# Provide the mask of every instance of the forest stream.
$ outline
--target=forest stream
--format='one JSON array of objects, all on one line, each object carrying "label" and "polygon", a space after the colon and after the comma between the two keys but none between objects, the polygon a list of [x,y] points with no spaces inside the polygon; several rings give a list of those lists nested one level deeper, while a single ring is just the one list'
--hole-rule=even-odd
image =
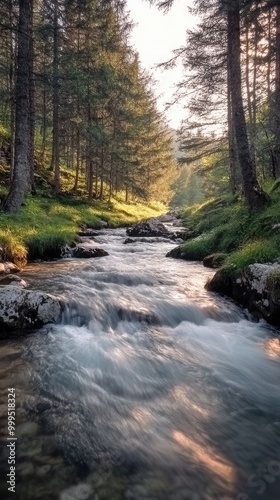
[{"label": "forest stream", "polygon": [[[230,301],[208,292],[203,287],[211,272],[200,264],[164,258],[174,243],[164,239],[148,238],[124,245],[125,229],[99,231],[95,240],[109,253],[109,257],[86,260],[66,259],[55,262],[30,264],[22,274],[31,289],[44,290],[60,297],[68,303],[61,324],[48,325],[37,331],[21,336],[16,335],[0,342],[1,433],[2,439],[1,471],[8,472],[7,457],[7,388],[16,388],[16,498],[20,500],[87,500],[157,500],[221,500],[280,500],[280,346],[278,332],[263,321],[255,322],[247,313]],[[1,499],[11,498],[4,480],[1,484]]]}]

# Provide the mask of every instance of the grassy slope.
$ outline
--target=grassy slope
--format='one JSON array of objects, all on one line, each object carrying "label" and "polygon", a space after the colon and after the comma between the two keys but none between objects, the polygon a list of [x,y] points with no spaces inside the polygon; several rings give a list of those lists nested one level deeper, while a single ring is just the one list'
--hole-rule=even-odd
[{"label": "grassy slope", "polygon": [[[187,259],[194,260],[201,260],[208,255],[217,252],[223,252],[228,255],[225,265],[233,270],[238,271],[255,262],[271,262],[280,259],[280,193],[279,183],[270,186],[271,205],[260,212],[251,215],[244,205],[239,201],[231,197],[210,200],[202,205],[188,208],[184,214],[185,223],[190,229],[194,229],[199,233],[197,237],[183,244],[183,248]],[[279,228],[274,228],[278,223]]]},{"label": "grassy slope", "polygon": [[[3,260],[11,260],[21,266],[25,265],[27,259],[34,256],[43,258],[47,255],[55,254],[58,248],[75,241],[79,228],[83,226],[98,228],[100,219],[106,221],[110,227],[125,226],[145,218],[156,216],[166,211],[166,207],[158,202],[142,203],[131,203],[127,204],[119,200],[113,199],[111,203],[95,200],[88,202],[85,197],[65,194],[55,198],[51,195],[52,189],[47,179],[40,177],[39,181],[38,196],[30,196],[26,198],[25,204],[17,214],[9,214],[0,210],[0,246]],[[62,187],[68,187],[73,185],[73,174],[68,172],[62,173]],[[0,188],[0,194],[5,194],[7,190],[5,181]],[[6,168],[2,173],[7,174]]]}]

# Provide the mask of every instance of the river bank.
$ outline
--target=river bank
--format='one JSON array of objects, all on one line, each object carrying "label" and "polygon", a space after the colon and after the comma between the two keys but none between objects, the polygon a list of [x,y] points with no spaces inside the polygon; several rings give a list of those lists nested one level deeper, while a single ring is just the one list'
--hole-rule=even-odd
[{"label": "river bank", "polygon": [[[48,323],[58,323],[63,313],[68,306],[56,296],[31,290],[25,290],[29,283],[16,274],[21,271],[15,264],[3,261],[2,278],[0,268],[0,316],[1,336],[6,335],[15,330],[23,329],[30,330]],[[171,212],[135,224],[126,230],[127,235],[136,237],[136,239],[126,238],[124,244],[132,244],[143,240],[143,237],[153,238],[157,237],[163,240],[182,241],[183,232],[184,228],[180,227],[179,213]],[[57,251],[44,253],[43,258],[50,260],[65,258],[88,259],[106,257],[110,254],[100,245],[97,238],[99,234],[97,229],[83,227],[77,234],[76,241],[71,244],[57,247]],[[105,221],[99,220],[94,226],[98,228],[107,228],[109,224]],[[32,253],[27,254],[32,257]]]},{"label": "river bank", "polygon": [[210,200],[202,205],[189,208],[183,213],[184,223],[188,229],[189,235],[186,242],[173,249],[168,253],[168,257],[190,261],[202,261],[206,267],[220,268],[213,279],[206,284],[208,289],[234,299],[241,305],[248,308],[256,317],[265,319],[272,324],[280,326],[280,220],[279,183],[276,183],[277,189],[271,189],[271,205],[260,211],[251,214],[241,201],[236,198],[227,196]]},{"label": "river bank", "polygon": [[42,196],[29,196],[26,200],[25,204],[17,214],[10,214],[0,211],[0,261],[11,261],[21,269],[25,266],[28,260],[59,258],[64,247],[76,243],[79,239],[78,233],[83,228],[99,229],[103,227],[110,227],[127,226],[141,219],[160,215],[166,211],[166,207],[158,202],[145,203],[125,203],[115,199],[110,202],[95,200],[90,201],[72,196],[66,195],[53,198]]}]

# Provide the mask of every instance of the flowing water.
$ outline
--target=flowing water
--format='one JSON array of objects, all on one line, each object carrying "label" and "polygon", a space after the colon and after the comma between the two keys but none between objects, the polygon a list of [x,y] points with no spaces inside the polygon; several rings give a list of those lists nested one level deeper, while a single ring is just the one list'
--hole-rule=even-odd
[{"label": "flowing water", "polygon": [[142,499],[201,500],[224,499],[247,500],[280,499],[280,347],[278,333],[264,322],[256,323],[232,302],[204,291],[204,283],[212,273],[198,264],[164,258],[166,253],[175,245],[169,241],[152,238],[124,245],[125,230],[107,230],[100,233],[96,239],[111,255],[100,259],[81,260],[67,259],[55,262],[33,264],[22,274],[31,288],[44,290],[62,297],[67,304],[61,324],[48,326],[24,336],[16,335],[0,343],[1,430],[3,434],[1,465],[2,476],[1,498],[11,498],[6,485],[7,463],[7,389],[14,386],[16,393],[16,498],[23,500],[82,499],[103,500]]}]

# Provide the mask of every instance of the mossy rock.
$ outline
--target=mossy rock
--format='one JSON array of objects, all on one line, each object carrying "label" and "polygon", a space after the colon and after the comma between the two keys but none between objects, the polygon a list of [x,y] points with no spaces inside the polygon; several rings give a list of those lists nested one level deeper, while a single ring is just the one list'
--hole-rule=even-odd
[{"label": "mossy rock", "polygon": [[280,290],[280,267],[271,272],[268,276],[266,282],[266,283],[268,290],[273,291]]},{"label": "mossy rock", "polygon": [[227,267],[223,267],[218,270],[212,278],[208,280],[205,286],[207,290],[231,297],[232,297],[233,293],[233,277],[231,271]]},{"label": "mossy rock", "polygon": [[215,292],[231,297],[241,305],[249,309],[256,318],[265,318],[269,323],[280,326],[280,265],[276,264],[270,264],[256,263],[249,266],[243,270],[236,271],[233,267],[225,266],[218,270],[212,279],[206,285],[207,290]]},{"label": "mossy rock", "polygon": [[166,257],[169,257],[177,259],[183,259],[185,258],[185,254],[182,247],[180,246],[174,248],[166,254]]},{"label": "mossy rock", "polygon": [[205,267],[212,268],[219,268],[224,264],[227,257],[227,254],[223,253],[215,253],[205,257],[203,260],[203,264]]}]

